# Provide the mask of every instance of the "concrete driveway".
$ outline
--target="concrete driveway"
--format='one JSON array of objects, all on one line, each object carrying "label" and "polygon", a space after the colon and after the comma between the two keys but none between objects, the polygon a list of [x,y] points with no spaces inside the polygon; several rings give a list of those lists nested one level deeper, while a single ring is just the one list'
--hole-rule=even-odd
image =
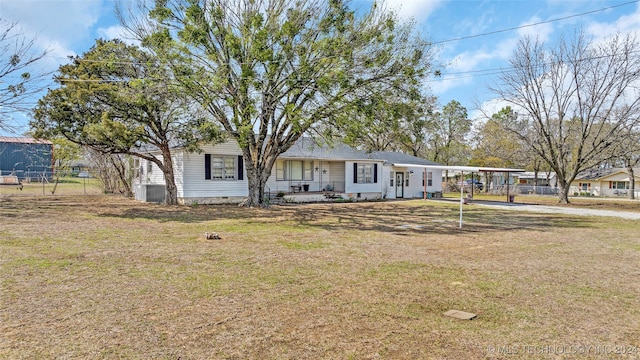
[{"label": "concrete driveway", "polygon": [[557,206],[537,205],[515,203],[483,201],[479,200],[480,201],[473,200],[470,204],[477,206],[496,208],[506,210],[525,211],[545,213],[567,214],[571,215],[588,216],[597,216],[614,217],[635,220],[640,220],[640,212],[617,211],[611,210],[604,210],[580,208],[573,208]]}]

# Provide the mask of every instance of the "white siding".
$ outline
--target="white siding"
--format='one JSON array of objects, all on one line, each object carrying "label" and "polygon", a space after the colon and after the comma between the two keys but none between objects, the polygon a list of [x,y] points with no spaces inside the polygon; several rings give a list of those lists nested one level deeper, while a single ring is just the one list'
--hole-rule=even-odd
[{"label": "white siding", "polygon": [[[396,183],[395,175],[398,171],[404,173],[403,196],[405,198],[424,198],[423,193],[425,189],[422,181],[423,175],[425,169],[420,167],[398,167],[384,166],[382,174],[383,185],[383,194],[384,196],[386,191],[386,198],[391,199],[396,199]],[[432,172],[432,185],[428,187],[428,181],[426,192],[431,193],[442,192],[442,171],[435,169],[427,169],[427,173]],[[393,186],[391,186],[391,173],[394,173],[394,178]],[[406,186],[407,177],[409,180],[409,187]]]},{"label": "white siding", "polygon": [[346,164],[343,162],[328,162],[326,167],[328,172],[326,175],[323,175],[323,180],[326,176],[327,180],[327,184],[331,186],[334,191],[344,191],[346,182]]},{"label": "white siding", "polygon": [[[185,153],[183,161],[183,193],[181,197],[188,203],[188,199],[194,199],[200,203],[207,203],[209,198],[217,198],[221,200],[230,199],[235,199],[248,196],[248,183],[246,175],[246,171],[243,166],[242,171],[244,175],[242,180],[209,180],[205,179],[205,154],[229,156],[237,157],[242,154],[240,149],[234,141],[230,141],[225,143],[213,146],[211,145],[202,146],[202,153]],[[238,165],[236,162],[236,171],[238,171]]]},{"label": "white siding", "polygon": [[[383,171],[382,170],[383,166],[381,162],[365,161],[347,161],[345,164],[345,179],[346,177],[345,192],[350,198],[355,199],[378,199],[382,197],[382,186],[383,182],[382,175]],[[354,163],[365,164],[377,164],[377,182],[373,183],[354,183]],[[358,193],[361,196],[358,198]]]}]

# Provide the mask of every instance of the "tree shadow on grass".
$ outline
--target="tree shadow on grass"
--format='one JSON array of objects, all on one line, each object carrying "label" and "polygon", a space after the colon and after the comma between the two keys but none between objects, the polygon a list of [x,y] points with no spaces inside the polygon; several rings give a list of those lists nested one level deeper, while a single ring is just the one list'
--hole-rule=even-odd
[{"label": "tree shadow on grass", "polygon": [[568,228],[582,228],[591,227],[592,220],[576,216],[507,211],[483,208],[464,208],[462,228],[459,227],[459,207],[443,204],[436,204],[412,205],[397,203],[376,203],[374,204],[349,204],[349,206],[328,205],[315,207],[313,211],[294,211],[291,217],[302,225],[320,228],[331,231],[337,231],[346,227],[362,231],[372,231],[389,232],[398,234],[409,233],[432,233],[445,234],[478,233],[490,231],[543,230],[553,227]]},{"label": "tree shadow on grass", "polygon": [[4,218],[17,223],[22,219],[31,219],[39,217],[49,217],[53,218],[70,217],[74,214],[79,214],[109,218],[120,218],[133,220],[137,219],[154,220],[161,222],[197,223],[219,219],[238,219],[247,218],[247,213],[237,206],[233,205],[203,206],[185,206],[181,205],[169,206],[152,203],[143,203],[119,196],[106,196],[58,196],[36,197],[4,198],[0,199],[0,205],[3,210],[0,214],[0,219]]},{"label": "tree shadow on grass", "polygon": [[463,214],[463,227],[459,229],[459,207],[452,204],[429,202],[421,203],[399,202],[376,202],[291,205],[273,206],[269,208],[244,208],[233,205],[166,206],[158,204],[144,203],[116,196],[70,196],[66,197],[23,198],[12,200],[3,199],[0,219],[15,222],[28,218],[47,217],[58,218],[62,216],[70,217],[74,214],[86,215],[109,218],[142,219],[163,222],[198,223],[220,220],[236,220],[240,222],[272,224],[288,222],[296,225],[333,231],[348,229],[362,231],[378,231],[398,234],[419,233],[459,234],[490,231],[543,230],[552,227],[567,227],[571,228],[590,227],[593,220],[575,216],[506,211],[502,210],[476,207],[465,207]]}]

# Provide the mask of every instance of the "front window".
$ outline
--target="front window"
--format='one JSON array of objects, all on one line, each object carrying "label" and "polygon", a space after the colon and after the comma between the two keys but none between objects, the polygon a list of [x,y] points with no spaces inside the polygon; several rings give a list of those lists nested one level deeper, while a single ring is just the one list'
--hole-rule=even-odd
[{"label": "front window", "polygon": [[290,180],[295,181],[313,181],[313,161],[291,160],[277,160],[276,163],[276,180],[282,181],[286,181]]},{"label": "front window", "polygon": [[[433,173],[431,172],[426,172],[427,178],[427,186],[429,187],[433,186]],[[425,173],[423,170],[422,175],[422,186],[425,186]]]},{"label": "front window", "polygon": [[212,156],[211,165],[211,174],[213,180],[235,180],[236,173],[235,162],[235,157],[231,156]]},{"label": "front window", "polygon": [[373,183],[373,164],[358,164],[357,167],[357,183]]},{"label": "front window", "polygon": [[615,181],[613,182],[612,183],[612,188],[615,189],[629,189],[629,182]]}]

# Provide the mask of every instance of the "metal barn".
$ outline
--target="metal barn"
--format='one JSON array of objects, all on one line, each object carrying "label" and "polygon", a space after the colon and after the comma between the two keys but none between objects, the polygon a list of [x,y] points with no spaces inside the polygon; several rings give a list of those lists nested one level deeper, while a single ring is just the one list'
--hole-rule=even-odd
[{"label": "metal barn", "polygon": [[53,173],[53,144],[49,141],[23,137],[4,137],[0,136],[0,176],[5,175],[12,175],[17,176],[20,181],[32,181],[51,180]]}]

